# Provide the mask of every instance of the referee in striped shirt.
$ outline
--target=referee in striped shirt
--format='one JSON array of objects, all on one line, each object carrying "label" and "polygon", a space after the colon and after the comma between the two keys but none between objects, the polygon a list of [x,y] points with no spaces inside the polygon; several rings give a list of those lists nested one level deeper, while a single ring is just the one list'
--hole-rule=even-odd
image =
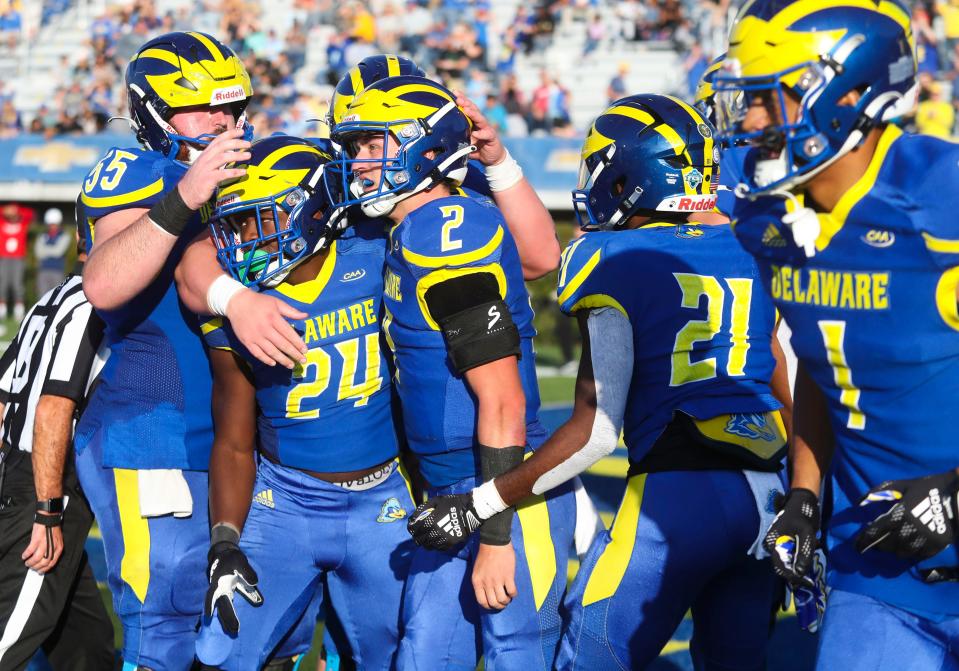
[{"label": "referee in striped shirt", "polygon": [[[71,448],[74,424],[99,367],[97,353],[104,327],[83,294],[80,275],[70,275],[62,284],[46,293],[28,313],[15,338],[0,361],[0,400],[3,404],[0,474],[0,671],[23,669],[41,647],[54,670],[109,671],[114,659],[112,627],[90,569],[83,547],[94,517],[78,486]],[[84,244],[78,242],[81,262]]]}]

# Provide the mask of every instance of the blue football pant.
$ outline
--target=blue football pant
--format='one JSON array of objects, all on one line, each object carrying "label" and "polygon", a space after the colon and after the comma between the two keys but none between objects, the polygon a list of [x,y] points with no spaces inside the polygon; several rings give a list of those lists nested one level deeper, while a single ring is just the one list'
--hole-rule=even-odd
[{"label": "blue football pant", "polygon": [[690,608],[695,628],[690,648],[695,669],[748,671],[763,669],[773,607],[780,589],[768,560],[760,561],[746,554],[759,533],[759,516],[753,494],[743,474],[737,471],[694,471],[642,474],[631,477],[611,530],[597,536],[571,587],[565,604],[568,619],[556,664],[556,669],[643,669],[658,656]]},{"label": "blue football pant", "polygon": [[296,469],[280,466],[263,459],[259,465],[251,508],[239,543],[259,578],[258,587],[263,596],[263,605],[254,608],[239,594],[233,600],[241,627],[235,640],[223,633],[216,618],[203,624],[200,648],[202,661],[230,670],[260,669],[285,638],[286,655],[306,652],[311,640],[300,636],[301,650],[293,650],[288,635],[295,624],[315,621],[317,594],[322,594],[322,578],[325,572],[328,595],[342,625],[358,668],[371,670],[391,669],[398,643],[402,592],[413,546],[405,526],[406,515],[414,508],[407,483],[398,468],[374,488],[356,492],[319,480]]},{"label": "blue football pant", "polygon": [[145,666],[156,671],[187,671],[194,661],[196,634],[206,589],[206,555],[209,547],[208,478],[206,472],[182,471],[193,499],[193,515],[178,519],[170,515],[147,518],[140,517],[138,471],[103,467],[101,443],[95,439],[77,457],[77,470],[81,485],[97,520],[104,544],[109,586],[113,597],[113,608],[123,628],[123,657],[126,668]]},{"label": "blue football pant", "polygon": [[817,670],[868,671],[959,671],[959,617],[936,622],[913,614],[868,596],[836,589],[831,589],[818,642]]},{"label": "blue football pant", "polygon": [[[479,544],[478,533],[455,554],[415,548],[403,606],[404,630],[397,666],[400,671],[475,670],[481,654],[487,671],[536,671],[552,669],[561,627],[559,610],[566,584],[566,569],[576,520],[575,501],[572,485],[567,483],[518,507],[512,526],[512,542],[516,557],[515,581],[518,595],[502,611],[485,610],[478,605],[471,581],[473,563]],[[429,496],[469,492],[477,482],[471,478],[447,487],[429,491]]]}]

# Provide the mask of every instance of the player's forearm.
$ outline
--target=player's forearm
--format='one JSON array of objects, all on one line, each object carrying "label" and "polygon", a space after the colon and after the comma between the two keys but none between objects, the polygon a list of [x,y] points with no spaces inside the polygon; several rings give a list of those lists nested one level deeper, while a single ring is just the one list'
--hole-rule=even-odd
[{"label": "player's forearm", "polygon": [[145,213],[129,226],[103,242],[95,244],[84,267],[84,292],[95,308],[109,310],[119,308],[138,295],[157,277],[178,238],[156,226]]},{"label": "player's forearm", "polygon": [[789,455],[792,487],[807,489],[819,494],[824,473],[828,470],[833,455],[833,438],[828,418],[828,411],[824,397],[801,363],[797,371],[796,389],[794,407],[794,432]]},{"label": "player's forearm", "polygon": [[216,259],[216,250],[214,245],[207,234],[203,233],[187,247],[175,271],[175,277],[178,293],[182,302],[191,310],[199,314],[209,314],[210,310],[207,299],[209,290],[214,281],[225,274]]},{"label": "player's forearm", "polygon": [[243,529],[252,496],[256,470],[252,445],[238,449],[234,446],[227,445],[224,441],[215,440],[210,460],[210,491],[211,525],[226,523],[233,525],[238,531]]},{"label": "player's forearm", "polygon": [[70,399],[52,395],[41,395],[35,414],[32,450],[32,461],[37,499],[41,501],[53,498],[60,498],[63,494],[63,476],[67,453],[69,448],[73,417],[76,404]]},{"label": "player's forearm", "polygon": [[525,397],[520,380],[515,357],[510,356],[475,368],[466,373],[467,382],[477,399],[477,413],[476,436],[480,444],[495,448],[514,446],[524,446],[526,438],[525,425]]},{"label": "player's forearm", "polygon": [[556,269],[559,264],[561,249],[556,236],[554,221],[527,179],[523,178],[515,185],[505,190],[494,193],[494,199],[502,214],[515,241],[523,269],[524,279],[529,280],[537,279]]},{"label": "player's forearm", "polygon": [[771,343],[771,348],[775,362],[775,366],[770,383],[771,390],[774,396],[782,405],[780,412],[788,437],[792,435],[793,427],[793,400],[789,383],[787,363],[784,351],[777,335],[774,334]]}]

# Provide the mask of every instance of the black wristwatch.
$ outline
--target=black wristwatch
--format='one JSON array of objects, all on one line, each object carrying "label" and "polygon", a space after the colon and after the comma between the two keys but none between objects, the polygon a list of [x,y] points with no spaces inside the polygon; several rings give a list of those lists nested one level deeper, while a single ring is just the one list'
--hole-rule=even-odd
[{"label": "black wristwatch", "polygon": [[38,500],[35,508],[36,512],[58,514],[62,514],[64,510],[64,497],[58,497],[40,501]]}]

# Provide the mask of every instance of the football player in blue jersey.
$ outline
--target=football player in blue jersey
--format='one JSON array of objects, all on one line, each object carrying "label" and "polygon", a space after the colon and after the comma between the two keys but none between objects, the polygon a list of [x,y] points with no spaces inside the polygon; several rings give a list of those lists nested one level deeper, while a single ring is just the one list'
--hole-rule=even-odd
[{"label": "football player in blue jersey", "polygon": [[[456,100],[472,121],[471,142],[476,148],[462,186],[467,195],[492,197],[502,212],[519,251],[525,279],[536,279],[555,269],[558,264],[560,251],[551,216],[513,158],[503,145],[495,129],[472,102],[460,94]],[[231,317],[236,334],[255,356],[265,363],[276,363],[291,367],[302,358],[306,346],[287,324],[287,319],[302,319],[304,315],[293,312],[291,307],[263,301],[253,306],[257,292],[243,290],[243,285],[226,276],[215,261],[212,240],[202,239],[193,244],[184,255],[184,264],[176,271],[181,299],[192,309],[201,313],[221,314]],[[387,77],[401,75],[423,75],[423,71],[408,58],[387,54],[366,57],[342,77],[332,96],[327,122],[331,128],[341,120],[343,112],[356,95],[373,83]],[[351,208],[350,217],[353,222],[366,218],[358,208]]]},{"label": "football player in blue jersey", "polygon": [[756,263],[740,249],[728,225],[687,224],[692,215],[715,207],[714,185],[719,176],[712,127],[694,108],[673,97],[636,94],[616,102],[593,122],[584,143],[579,188],[572,193],[575,211],[585,233],[564,251],[557,290],[562,311],[579,319],[583,342],[573,415],[528,461],[467,493],[427,501],[411,516],[410,529],[418,543],[438,548],[456,540],[441,525],[445,517],[486,519],[490,514],[559,485],[613,451],[623,430],[630,461],[626,493],[611,529],[596,539],[566,598],[568,616],[556,669],[644,668],[654,660],[691,607],[694,621],[691,651],[696,669],[763,669],[770,614],[779,586],[768,559],[759,561],[762,536],[772,516],[772,499],[781,488],[779,474],[788,431],[778,409],[790,404],[785,368],[774,333],[775,313],[771,300],[759,290]]},{"label": "football player in blue jersey", "polygon": [[[541,444],[545,431],[537,419],[538,400],[532,344],[532,317],[516,247],[499,211],[489,201],[453,194],[466,172],[470,152],[470,122],[447,89],[422,77],[404,76],[377,81],[352,100],[332,135],[345,151],[340,178],[349,194],[343,205],[359,205],[367,215],[391,220],[385,275],[384,329],[396,363],[395,383],[402,405],[405,434],[432,495],[465,491],[521,461],[528,445]],[[415,552],[404,598],[404,631],[397,668],[474,669],[481,653],[488,669],[550,669],[559,633],[559,601],[566,585],[563,570],[571,540],[575,512],[569,487],[539,497],[514,514],[505,510],[488,523],[481,538],[455,553]],[[475,518],[448,518],[444,523],[461,534],[478,522]]]},{"label": "football player in blue jersey", "polygon": [[413,505],[408,486],[397,466],[398,444],[392,420],[390,379],[379,339],[385,241],[378,226],[352,227],[343,236],[344,212],[332,207],[320,173],[331,156],[305,140],[279,135],[257,141],[251,147],[246,176],[219,188],[211,227],[221,262],[235,279],[285,299],[308,316],[293,323],[308,345],[307,362],[292,370],[264,365],[240,344],[228,323],[218,318],[203,325],[213,369],[215,434],[211,463],[210,490],[212,531],[206,613],[216,611],[221,625],[203,633],[198,649],[201,661],[228,669],[260,669],[307,611],[323,578],[359,669],[391,669],[399,640],[401,597],[412,545],[402,522]]},{"label": "football player in blue jersey", "polygon": [[952,214],[959,206],[956,188],[959,147],[944,140],[905,134],[889,122],[913,106],[916,68],[908,8],[894,0],[785,1],[746,2],[733,26],[725,68],[714,79],[718,120],[725,139],[752,147],[740,190],[750,197],[737,203],[735,231],[743,246],[758,259],[764,285],[792,329],[792,344],[801,362],[796,384],[796,432],[790,492],[766,539],[779,571],[792,580],[809,563],[820,526],[821,478],[828,477],[823,496],[831,591],[819,640],[819,669],[959,669],[959,561],[956,496],[959,485],[954,421],[959,395],[959,316],[957,308],[959,229]]},{"label": "football player in blue jersey", "polygon": [[250,79],[236,54],[213,38],[197,31],[165,34],[144,44],[127,66],[126,83],[132,125],[142,147],[110,149],[83,181],[80,203],[92,248],[84,270],[84,290],[106,323],[105,343],[112,352],[76,432],[77,471],[102,531],[114,609],[122,623],[124,668],[187,669],[193,663],[196,626],[202,607],[202,573],[209,536],[206,473],[213,433],[209,409],[211,381],[197,324],[178,301],[172,273],[187,243],[204,228],[208,202],[219,182],[243,175],[244,170],[226,165],[249,157],[243,113],[251,92]]}]

